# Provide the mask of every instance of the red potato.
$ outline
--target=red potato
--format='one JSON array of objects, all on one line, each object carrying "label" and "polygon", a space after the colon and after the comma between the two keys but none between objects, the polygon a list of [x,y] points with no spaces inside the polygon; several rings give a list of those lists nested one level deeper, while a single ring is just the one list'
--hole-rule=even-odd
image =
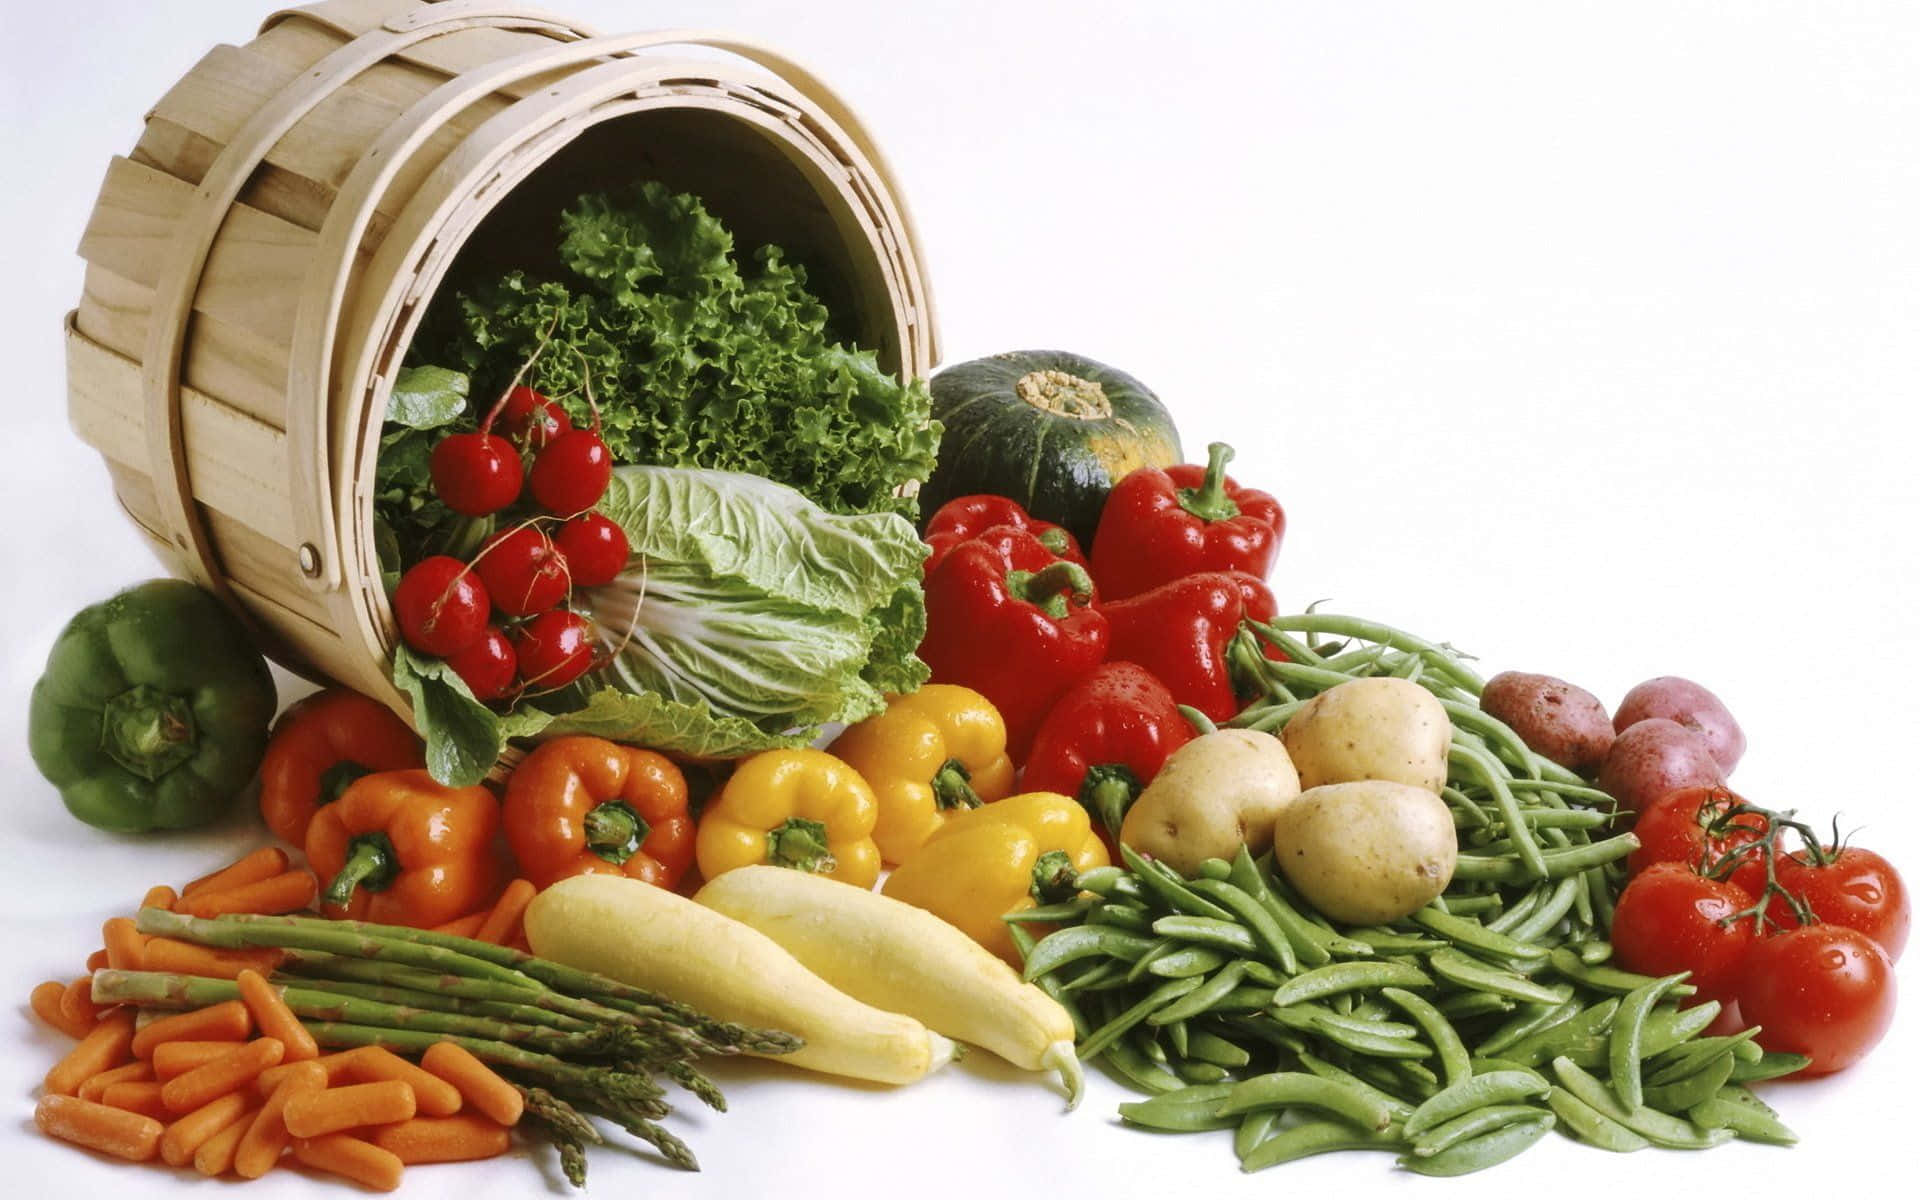
[{"label": "red potato", "polygon": [[1635,723],[1616,737],[1598,773],[1598,785],[1613,796],[1621,808],[1638,813],[1680,788],[1723,786],[1724,773],[1703,736],[1671,720],[1656,718]]},{"label": "red potato", "polygon": [[1615,733],[1623,733],[1638,723],[1652,719],[1665,719],[1678,723],[1703,737],[1722,772],[1731,773],[1747,748],[1745,735],[1723,702],[1705,687],[1681,677],[1665,676],[1645,681],[1631,689],[1622,700],[1612,720]]},{"label": "red potato", "polygon": [[1481,708],[1513,729],[1531,750],[1561,765],[1578,771],[1594,768],[1604,761],[1614,741],[1615,730],[1604,704],[1589,692],[1553,676],[1508,671],[1496,675],[1486,682],[1481,699]]}]

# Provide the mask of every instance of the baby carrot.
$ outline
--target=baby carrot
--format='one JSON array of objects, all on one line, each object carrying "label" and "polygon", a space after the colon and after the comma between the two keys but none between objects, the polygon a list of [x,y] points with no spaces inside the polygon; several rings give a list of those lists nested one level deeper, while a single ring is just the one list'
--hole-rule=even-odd
[{"label": "baby carrot", "polygon": [[389,1080],[381,1082],[332,1087],[320,1092],[304,1094],[288,1103],[284,1116],[288,1131],[296,1138],[314,1138],[356,1127],[406,1120],[416,1115],[417,1107],[413,1091],[403,1082]]},{"label": "baby carrot", "polygon": [[154,1047],[165,1042],[179,1040],[208,1040],[237,1042],[245,1040],[252,1031],[251,1017],[244,1005],[238,999],[194,1010],[174,1014],[156,1020],[142,1028],[133,1040],[132,1049],[135,1057],[150,1058]]},{"label": "baby carrot", "polygon": [[224,890],[251,884],[286,871],[290,861],[285,851],[277,847],[269,846],[251,852],[225,867],[193,880],[180,889],[180,898],[191,896],[203,890]]},{"label": "baby carrot", "polygon": [[270,1094],[283,1079],[299,1070],[307,1062],[317,1063],[324,1072],[324,1086],[332,1086],[349,1075],[355,1059],[364,1052],[360,1049],[340,1051],[313,1059],[282,1063],[263,1072],[257,1082],[264,1094]]},{"label": "baby carrot", "polygon": [[43,1087],[50,1094],[73,1096],[86,1079],[126,1062],[134,1035],[134,1013],[125,1009],[106,1014],[46,1076]]},{"label": "baby carrot", "polygon": [[311,1092],[316,1092],[325,1086],[325,1071],[311,1059],[295,1065],[296,1070],[282,1079],[249,1125],[236,1150],[232,1169],[241,1177],[251,1179],[261,1177],[275,1166],[291,1139],[283,1119],[287,1104]]},{"label": "baby carrot", "polygon": [[61,1012],[66,1021],[76,1028],[90,1029],[97,1020],[100,1012],[100,1006],[95,1005],[91,998],[92,979],[90,974],[78,978],[67,985],[61,1000]]},{"label": "baby carrot", "polygon": [[85,963],[85,968],[88,973],[107,968],[108,964],[108,957],[106,949],[102,948],[91,953]]},{"label": "baby carrot", "polygon": [[124,917],[114,917],[105,922],[102,930],[109,967],[118,970],[142,971],[144,956],[144,938],[136,929],[132,919]]},{"label": "baby carrot", "polygon": [[432,929],[434,933],[467,938],[473,938],[490,914],[489,910],[484,909],[449,921]]},{"label": "baby carrot", "polygon": [[223,1174],[232,1168],[239,1145],[258,1110],[256,1106],[245,1109],[238,1118],[200,1145],[193,1155],[193,1166],[202,1176],[213,1177]]},{"label": "baby carrot", "polygon": [[74,1038],[84,1037],[90,1027],[69,1019],[63,1009],[63,1000],[69,985],[56,981],[50,980],[37,985],[30,994],[30,1004],[35,1014],[48,1024]]},{"label": "baby carrot", "polygon": [[163,1121],[169,1120],[171,1116],[162,1099],[162,1085],[156,1081],[141,1081],[115,1083],[105,1088],[100,1095],[98,1102],[113,1108],[139,1113]]},{"label": "baby carrot", "polygon": [[160,1145],[160,1157],[171,1166],[184,1166],[192,1160],[203,1144],[238,1120],[254,1106],[253,1100],[245,1093],[235,1091],[218,1097],[174,1120],[164,1131]]},{"label": "baby carrot", "polygon": [[145,1161],[154,1157],[162,1132],[162,1124],[153,1118],[58,1094],[47,1094],[40,1099],[35,1111],[35,1124],[47,1135],[130,1161]]},{"label": "baby carrot", "polygon": [[152,1048],[151,1061],[152,1075],[163,1083],[234,1051],[241,1044],[233,1041],[193,1040],[181,1040],[162,1043]]},{"label": "baby carrot", "polygon": [[252,969],[264,975],[275,971],[285,959],[284,951],[273,948],[217,949],[175,939],[155,936],[147,941],[144,952],[144,969],[149,971],[191,975],[202,977],[236,979],[241,970]]},{"label": "baby carrot", "polygon": [[141,909],[151,907],[171,910],[179,897],[171,886],[161,884],[150,888],[145,894],[140,905]]},{"label": "baby carrot", "polygon": [[76,1093],[80,1099],[98,1102],[106,1088],[118,1083],[147,1082],[155,1079],[155,1072],[149,1063],[136,1060],[121,1066],[101,1072],[84,1081]]},{"label": "baby carrot", "polygon": [[515,879],[506,886],[483,924],[473,937],[477,940],[503,946],[519,929],[524,911],[537,891],[529,880]]},{"label": "baby carrot", "polygon": [[522,1113],[524,1102],[520,1092],[465,1049],[453,1043],[441,1041],[429,1048],[423,1056],[422,1064],[427,1070],[454,1085],[470,1105],[503,1125],[511,1126],[517,1123]]},{"label": "baby carrot", "polygon": [[240,972],[236,979],[240,995],[261,1034],[281,1041],[285,1048],[285,1059],[294,1061],[316,1058],[320,1051],[312,1035],[286,1005],[279,991],[272,987],[259,972],[248,969]]},{"label": "baby carrot", "polygon": [[296,1139],[293,1144],[294,1158],[305,1165],[350,1179],[375,1190],[392,1191],[400,1185],[404,1171],[403,1162],[391,1152],[357,1137],[336,1133],[319,1137]]},{"label": "baby carrot", "polygon": [[163,1098],[169,1110],[175,1113],[189,1113],[220,1097],[236,1092],[254,1080],[264,1070],[279,1063],[284,1055],[284,1043],[273,1037],[264,1037],[235,1046],[229,1053],[167,1081],[163,1086]]},{"label": "baby carrot", "polygon": [[231,914],[282,914],[308,908],[318,894],[317,882],[313,873],[303,870],[291,870],[242,886],[219,890],[204,890],[182,898],[177,909],[193,917],[208,918]]},{"label": "baby carrot", "polygon": [[417,1117],[407,1121],[381,1126],[368,1132],[369,1141],[395,1154],[404,1164],[463,1161],[494,1157],[508,1150],[510,1136],[508,1128],[478,1113],[445,1117]]},{"label": "baby carrot", "polygon": [[384,1048],[366,1047],[349,1052],[345,1072],[347,1077],[361,1083],[394,1080],[407,1084],[414,1092],[417,1111],[430,1116],[445,1116],[458,1112],[462,1105],[462,1095],[454,1085]]}]

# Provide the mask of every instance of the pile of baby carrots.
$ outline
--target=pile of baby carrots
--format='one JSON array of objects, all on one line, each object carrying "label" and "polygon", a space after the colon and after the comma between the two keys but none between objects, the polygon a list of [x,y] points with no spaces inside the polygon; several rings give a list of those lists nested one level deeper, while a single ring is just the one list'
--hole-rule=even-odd
[{"label": "pile of baby carrots", "polygon": [[[461,1046],[442,1041],[428,1048],[417,1065],[384,1048],[368,1046],[326,1055],[268,980],[284,954],[275,948],[221,949],[140,934],[130,918],[115,917],[103,926],[104,947],[88,959],[88,972],[68,985],[52,980],[33,989],[32,1007],[47,1023],[79,1039],[74,1049],[48,1073],[34,1119],[44,1133],[124,1160],[192,1167],[202,1175],[259,1178],[289,1154],[300,1164],[382,1190],[397,1188],[406,1164],[471,1160],[503,1154],[525,1105],[520,1091]],[[141,904],[206,918],[236,913],[287,913],[310,907],[316,893],[313,874],[292,867],[286,852],[270,846],[174,891],[165,885],[149,890]],[[90,972],[100,969],[169,972],[236,980],[240,999],[141,1021],[131,1007],[94,1005]],[[461,919],[459,933],[504,943],[516,936],[532,888],[509,888],[492,909]]]}]

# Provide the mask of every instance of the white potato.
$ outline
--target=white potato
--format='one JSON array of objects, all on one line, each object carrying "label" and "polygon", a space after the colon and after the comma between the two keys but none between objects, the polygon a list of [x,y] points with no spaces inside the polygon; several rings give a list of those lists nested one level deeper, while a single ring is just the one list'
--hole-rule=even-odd
[{"label": "white potato", "polygon": [[1280,735],[1305,788],[1369,779],[1399,782],[1438,793],[1446,781],[1448,751],[1453,730],[1443,707],[1429,691],[1415,682],[1389,677],[1357,679],[1336,686],[1310,699],[1288,722]]},{"label": "white potato", "polygon": [[1243,843],[1256,855],[1267,850],[1276,816],[1300,791],[1300,781],[1285,747],[1271,734],[1241,729],[1228,729],[1198,737],[1176,750],[1127,812],[1120,834],[1120,842],[1192,876],[1206,858],[1232,859]]},{"label": "white potato", "polygon": [[1457,863],[1458,845],[1451,814],[1439,796],[1423,788],[1391,781],[1367,780],[1324,785],[1306,790],[1282,810],[1273,830],[1274,863],[1290,884],[1319,911],[1334,920],[1355,924],[1375,924],[1398,919],[1426,905],[1447,888]]}]

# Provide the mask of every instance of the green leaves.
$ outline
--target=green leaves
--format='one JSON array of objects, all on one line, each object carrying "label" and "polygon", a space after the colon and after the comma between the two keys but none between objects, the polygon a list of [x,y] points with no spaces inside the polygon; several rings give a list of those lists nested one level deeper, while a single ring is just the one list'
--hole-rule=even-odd
[{"label": "green leaves", "polygon": [[469,386],[468,375],[438,366],[403,367],[397,375],[389,398],[386,421],[417,430],[431,430],[450,424],[465,412]]}]

